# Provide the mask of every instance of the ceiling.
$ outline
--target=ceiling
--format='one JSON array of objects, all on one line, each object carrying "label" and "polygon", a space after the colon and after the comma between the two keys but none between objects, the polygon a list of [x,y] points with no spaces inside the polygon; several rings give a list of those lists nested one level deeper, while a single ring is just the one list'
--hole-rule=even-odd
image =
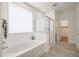
[{"label": "ceiling", "polygon": [[[61,12],[65,10],[69,10],[70,9],[75,8],[75,7],[77,3],[75,2],[28,2],[28,4],[29,4],[33,7],[38,9],[43,12],[47,12],[52,10],[53,9],[54,9],[59,12]],[[56,7],[53,6],[54,4],[55,6]]]}]

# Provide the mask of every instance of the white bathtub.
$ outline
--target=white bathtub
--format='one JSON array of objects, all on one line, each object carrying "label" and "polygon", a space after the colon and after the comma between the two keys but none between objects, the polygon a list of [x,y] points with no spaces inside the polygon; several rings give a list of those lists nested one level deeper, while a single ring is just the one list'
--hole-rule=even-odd
[{"label": "white bathtub", "polygon": [[46,42],[45,41],[31,40],[26,42],[25,42],[14,47],[10,48],[4,49],[2,53],[3,53],[2,56],[5,57],[36,57],[41,55],[45,52],[46,46]]}]

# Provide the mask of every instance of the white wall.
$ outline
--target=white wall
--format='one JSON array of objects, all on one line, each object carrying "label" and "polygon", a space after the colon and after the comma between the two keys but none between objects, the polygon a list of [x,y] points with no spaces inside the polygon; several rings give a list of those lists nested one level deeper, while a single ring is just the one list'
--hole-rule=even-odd
[{"label": "white wall", "polygon": [[68,37],[68,27],[64,27],[62,28],[61,29],[61,38],[63,36],[64,37]]},{"label": "white wall", "polygon": [[54,21],[55,19],[55,10],[53,8],[53,10],[46,13],[44,14],[47,16],[53,19]]},{"label": "white wall", "polygon": [[76,45],[79,51],[79,3],[77,3],[76,11],[77,19],[76,24],[77,22],[77,34],[76,32],[77,37],[76,41]]},{"label": "white wall", "polygon": [[47,21],[46,17],[41,17],[37,19],[36,18],[36,23],[35,27],[36,25],[36,30],[34,31],[39,32],[47,32]]},{"label": "white wall", "polygon": [[51,21],[50,19],[50,44],[55,44],[55,37],[54,26],[54,21]]},{"label": "white wall", "polygon": [[68,37],[68,20],[61,20],[60,23],[60,28],[61,36]]},{"label": "white wall", "polygon": [[3,18],[7,20],[8,20],[8,3],[4,2],[5,3],[1,2],[1,18]]},{"label": "white wall", "polygon": [[76,30],[77,32],[76,25],[76,11],[74,10],[70,10],[67,15],[68,15],[68,19],[66,20],[68,20],[69,28],[69,33],[68,31],[69,37],[69,41],[68,39],[69,43],[77,44],[76,43],[76,38],[77,40],[76,35]]},{"label": "white wall", "polygon": [[56,35],[56,41],[59,42],[60,36],[60,20],[59,22],[60,18],[59,20],[60,16],[60,13],[56,11],[55,12],[55,29],[56,33],[55,31]]},{"label": "white wall", "polygon": [[56,20],[55,23],[56,21],[55,26],[55,30],[56,32],[55,31],[56,35],[56,41],[59,42],[60,36],[60,24],[58,20],[56,18]]},{"label": "white wall", "polygon": [[31,6],[26,3],[26,4],[18,2],[14,3],[18,5],[19,5],[32,12],[33,13],[33,17],[34,15],[36,19],[37,18],[41,17],[42,14],[43,16],[43,13],[37,10]]},{"label": "white wall", "polygon": [[60,22],[60,26],[68,26],[68,20],[61,20]]},{"label": "white wall", "polygon": [[71,11],[69,18],[69,23],[68,21],[69,25],[69,42],[72,43],[76,44],[76,40],[77,38],[76,33],[77,35],[77,31],[76,18],[76,12],[75,11]]},{"label": "white wall", "polygon": [[1,34],[1,2],[0,4],[0,58],[1,56],[1,50],[2,52],[1,45],[2,41],[1,40],[2,39],[1,36],[2,32]]}]

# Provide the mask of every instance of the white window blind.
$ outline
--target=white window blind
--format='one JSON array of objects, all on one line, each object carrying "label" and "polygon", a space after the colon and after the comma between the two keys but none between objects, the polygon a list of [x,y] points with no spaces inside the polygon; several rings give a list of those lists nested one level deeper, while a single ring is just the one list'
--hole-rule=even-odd
[{"label": "white window blind", "polygon": [[9,33],[19,33],[28,32],[32,32],[32,12],[29,11],[20,6],[13,3],[9,3]]}]

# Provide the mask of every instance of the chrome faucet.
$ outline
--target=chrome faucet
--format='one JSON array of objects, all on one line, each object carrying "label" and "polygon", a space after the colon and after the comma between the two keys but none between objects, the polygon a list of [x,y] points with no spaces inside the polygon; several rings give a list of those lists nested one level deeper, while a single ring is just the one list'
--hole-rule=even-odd
[{"label": "chrome faucet", "polygon": [[35,40],[35,36],[32,36],[32,40]]}]

